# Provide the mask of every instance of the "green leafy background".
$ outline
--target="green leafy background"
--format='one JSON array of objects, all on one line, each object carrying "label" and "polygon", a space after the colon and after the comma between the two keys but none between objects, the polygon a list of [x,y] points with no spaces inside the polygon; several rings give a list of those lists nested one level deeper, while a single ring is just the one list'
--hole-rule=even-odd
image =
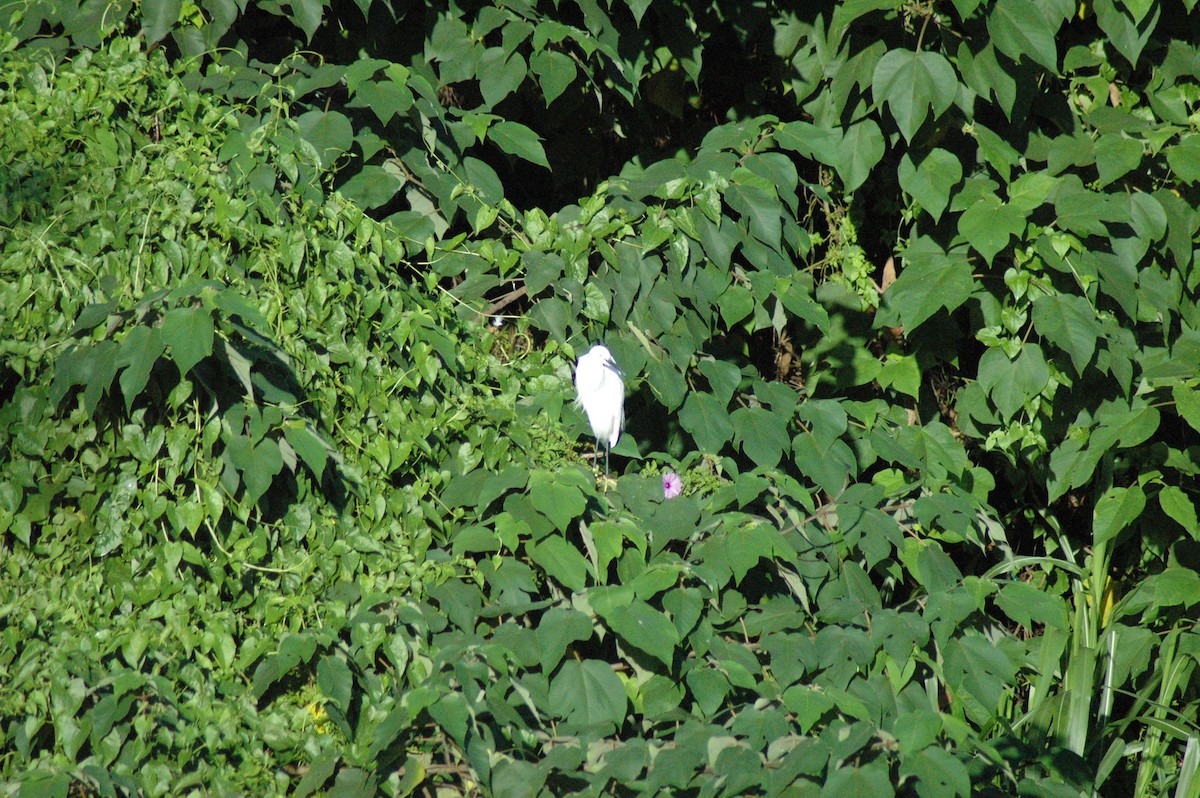
[{"label": "green leafy background", "polygon": [[[0,7],[0,794],[9,795],[1044,795],[1200,796],[1200,521],[1200,271],[1196,259],[1200,165],[1200,23],[1194,0],[954,0],[948,3],[510,2],[16,2]],[[614,480],[597,479],[588,425],[572,402],[574,359],[602,339],[627,377],[626,431],[613,453]],[[664,499],[664,473],[682,476],[683,496]]]}]

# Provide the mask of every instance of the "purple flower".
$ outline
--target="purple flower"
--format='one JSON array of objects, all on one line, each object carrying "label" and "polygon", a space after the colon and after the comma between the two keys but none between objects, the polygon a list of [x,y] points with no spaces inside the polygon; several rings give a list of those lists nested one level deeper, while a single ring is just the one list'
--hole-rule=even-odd
[{"label": "purple flower", "polygon": [[680,476],[673,472],[668,472],[663,475],[662,480],[664,499],[671,499],[681,495],[683,488],[683,484]]}]

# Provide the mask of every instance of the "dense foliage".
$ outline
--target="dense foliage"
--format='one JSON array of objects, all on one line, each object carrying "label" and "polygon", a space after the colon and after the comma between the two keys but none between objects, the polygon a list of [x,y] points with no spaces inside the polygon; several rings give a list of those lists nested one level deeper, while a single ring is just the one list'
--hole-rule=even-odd
[{"label": "dense foliage", "polygon": [[[0,5],[0,717],[0,790],[3,794],[658,795],[1200,795],[1200,521],[1200,270],[1196,258],[1200,164],[1200,51],[1194,0],[977,0],[787,4],[698,2],[261,2],[91,2]],[[616,480],[596,479],[588,426],[571,402],[573,360],[595,340],[605,340],[626,375],[628,427],[612,456]],[[666,497],[664,474],[681,475],[683,496]]]}]

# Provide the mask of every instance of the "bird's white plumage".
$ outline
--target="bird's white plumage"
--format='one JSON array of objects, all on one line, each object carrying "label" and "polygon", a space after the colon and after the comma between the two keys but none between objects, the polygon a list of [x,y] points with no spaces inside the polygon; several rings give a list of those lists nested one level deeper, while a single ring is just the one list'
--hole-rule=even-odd
[{"label": "bird's white plumage", "polygon": [[584,410],[593,433],[598,442],[604,442],[610,450],[619,439],[624,418],[623,406],[624,396],[624,385],[621,373],[617,367],[611,353],[604,345],[596,344],[578,360],[575,373],[575,383],[578,396],[577,400]]}]

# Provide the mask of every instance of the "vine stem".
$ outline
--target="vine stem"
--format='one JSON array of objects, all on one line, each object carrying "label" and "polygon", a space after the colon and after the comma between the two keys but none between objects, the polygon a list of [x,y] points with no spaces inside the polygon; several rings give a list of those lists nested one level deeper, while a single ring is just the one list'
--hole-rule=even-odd
[{"label": "vine stem", "polygon": [[933,4],[931,3],[927,11],[924,15],[922,27],[918,37],[916,48],[916,52],[921,52],[923,45],[923,41],[929,21],[933,15]]}]

